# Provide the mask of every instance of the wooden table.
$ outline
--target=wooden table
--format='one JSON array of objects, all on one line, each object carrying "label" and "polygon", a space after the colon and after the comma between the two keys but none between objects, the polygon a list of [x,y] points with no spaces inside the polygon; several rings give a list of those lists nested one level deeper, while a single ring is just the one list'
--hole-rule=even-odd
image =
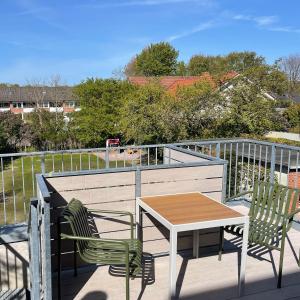
[{"label": "wooden table", "polygon": [[198,192],[189,193],[169,195],[163,195],[144,197],[138,197],[136,200],[136,221],[138,225],[137,236],[141,237],[141,231],[143,226],[142,221],[142,212],[144,211],[150,214],[170,231],[170,239],[169,274],[170,284],[169,289],[171,298],[176,295],[176,266],[177,244],[177,236],[178,232],[189,231],[194,231],[193,253],[198,257],[199,241],[199,234],[198,230],[202,229],[227,226],[230,225],[244,224],[243,239],[239,283],[239,295],[241,295],[243,290],[245,278],[245,269],[247,252],[249,221],[249,217],[245,216],[223,204]]}]

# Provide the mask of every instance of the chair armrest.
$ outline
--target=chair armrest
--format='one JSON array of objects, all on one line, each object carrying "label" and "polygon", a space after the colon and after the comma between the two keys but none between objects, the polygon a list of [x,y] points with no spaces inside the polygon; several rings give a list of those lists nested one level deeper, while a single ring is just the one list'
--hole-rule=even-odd
[{"label": "chair armrest", "polygon": [[88,212],[93,213],[112,214],[121,215],[119,216],[125,215],[129,216],[130,221],[131,233],[131,240],[133,237],[133,228],[134,224],[133,219],[134,221],[133,214],[127,211],[123,211],[109,210],[104,210],[92,209],[88,209]]},{"label": "chair armrest", "polygon": [[288,219],[292,219],[293,218],[295,214],[300,213],[300,208],[297,209],[291,213],[289,213],[287,217]]},{"label": "chair armrest", "polygon": [[78,241],[90,241],[99,242],[103,243],[103,247],[106,249],[116,250],[122,248],[126,251],[129,252],[129,247],[128,242],[120,240],[112,239],[106,239],[90,237],[86,237],[69,235],[62,233],[61,234],[61,239],[66,239]]},{"label": "chair armrest", "polygon": [[239,193],[235,195],[224,200],[224,203],[229,202],[244,195],[251,194],[254,192],[251,190],[249,191],[247,191]]}]

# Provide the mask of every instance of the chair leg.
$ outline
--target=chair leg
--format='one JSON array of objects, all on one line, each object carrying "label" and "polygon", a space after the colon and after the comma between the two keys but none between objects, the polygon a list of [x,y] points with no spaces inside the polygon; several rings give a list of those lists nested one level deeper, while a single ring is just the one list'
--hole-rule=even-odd
[{"label": "chair leg", "polygon": [[129,300],[130,299],[129,290],[129,276],[130,278],[129,274],[130,270],[129,269],[129,264],[126,264],[126,300]]},{"label": "chair leg", "polygon": [[74,268],[74,275],[76,278],[77,274],[77,250],[76,239],[74,242],[74,252],[73,256]]},{"label": "chair leg", "polygon": [[62,299],[61,298],[61,237],[60,222],[58,219],[57,226],[57,234],[58,238],[57,242],[58,250],[57,264],[58,271],[57,284],[58,300]]},{"label": "chair leg", "polygon": [[219,240],[219,251],[218,260],[221,261],[223,248],[224,238],[224,227],[220,227]]},{"label": "chair leg", "polygon": [[283,233],[282,237],[280,253],[280,257],[279,266],[278,277],[277,288],[281,288],[282,276],[283,263],[284,255],[285,239],[285,233]]}]

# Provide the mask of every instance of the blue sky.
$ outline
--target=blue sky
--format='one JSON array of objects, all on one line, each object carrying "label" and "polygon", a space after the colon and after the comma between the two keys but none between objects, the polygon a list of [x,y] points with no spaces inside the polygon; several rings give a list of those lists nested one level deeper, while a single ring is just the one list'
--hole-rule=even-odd
[{"label": "blue sky", "polygon": [[88,77],[109,77],[123,66],[147,44],[162,41],[169,41],[180,53],[180,59],[187,61],[194,54],[225,54],[231,51],[253,50],[267,58],[268,62],[272,62],[278,57],[300,52],[300,1],[296,0],[283,1],[265,0],[98,0],[0,0],[0,82],[18,83],[22,84],[35,79],[45,80],[55,74],[59,74],[64,82],[70,84],[78,83]]}]

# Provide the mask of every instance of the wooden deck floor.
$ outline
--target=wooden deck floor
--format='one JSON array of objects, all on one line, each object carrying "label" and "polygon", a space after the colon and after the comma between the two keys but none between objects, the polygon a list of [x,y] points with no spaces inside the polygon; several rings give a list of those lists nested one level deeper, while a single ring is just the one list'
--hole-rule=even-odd
[{"label": "wooden deck floor", "polygon": [[[289,238],[286,244],[283,274],[283,289],[276,289],[276,280],[279,255],[278,251],[269,252],[262,249],[250,249],[247,262],[245,295],[241,299],[237,297],[238,268],[240,240],[228,234],[226,235],[225,252],[222,258],[222,262],[218,261],[216,252],[204,253],[197,259],[192,259],[190,253],[178,254],[177,259],[177,270],[178,274],[177,287],[179,299],[186,300],[222,300],[227,299],[260,300],[267,300],[300,299],[300,269],[297,264],[297,257],[300,245],[300,232],[292,228],[289,233]],[[117,270],[112,270],[105,266],[93,267],[80,268],[78,276],[74,278],[71,271],[64,271],[62,279],[62,299],[91,299],[114,300],[125,299],[125,278],[121,276],[113,276],[109,273],[118,273]],[[142,281],[139,277],[130,281],[130,289],[131,299],[168,300],[168,271],[169,265],[168,256],[154,257],[146,254],[145,288],[142,290]],[[54,287],[54,297],[56,294],[56,287]],[[241,211],[245,208],[236,208]]]}]

